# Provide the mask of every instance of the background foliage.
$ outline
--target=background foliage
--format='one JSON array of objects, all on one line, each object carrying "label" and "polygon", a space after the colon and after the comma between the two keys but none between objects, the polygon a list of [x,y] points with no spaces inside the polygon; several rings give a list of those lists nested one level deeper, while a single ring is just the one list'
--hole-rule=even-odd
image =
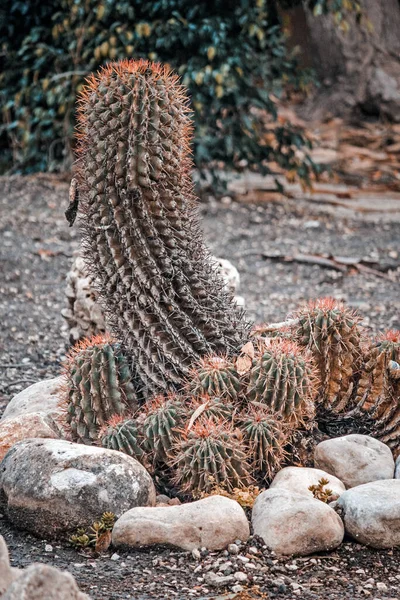
[{"label": "background foliage", "polygon": [[[169,63],[179,72],[191,95],[196,129],[194,144],[195,163],[201,169],[210,164],[238,168],[249,166],[266,173],[271,160],[306,180],[315,167],[303,149],[309,145],[304,133],[277,122],[265,132],[266,121],[276,121],[276,98],[280,96],[284,85],[299,83],[293,58],[288,56],[277,9],[273,0],[216,0],[212,3],[189,0],[55,0],[51,2],[36,0],[3,0],[0,9],[0,46],[1,50],[0,107],[3,123],[0,129],[1,169],[25,173],[66,168],[71,164],[76,93],[89,73],[108,61],[129,57],[142,57]],[[330,0],[312,0],[316,13],[332,8]],[[332,0],[337,13],[342,4],[351,0]]]}]

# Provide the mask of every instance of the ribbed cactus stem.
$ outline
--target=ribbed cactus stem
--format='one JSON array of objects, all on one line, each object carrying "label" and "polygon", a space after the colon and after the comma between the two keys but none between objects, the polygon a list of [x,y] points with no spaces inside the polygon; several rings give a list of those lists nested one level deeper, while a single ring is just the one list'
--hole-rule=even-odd
[{"label": "ribbed cactus stem", "polygon": [[164,390],[180,383],[183,376],[188,375],[190,365],[208,352],[234,352],[244,339],[246,327],[211,260],[198,226],[195,201],[190,177],[191,163],[189,146],[192,128],[185,91],[168,68],[145,61],[123,61],[109,65],[90,77],[81,95],[79,109],[79,157],[76,164],[74,184],[79,195],[80,214],[84,240],[83,248],[86,265],[95,278],[100,300],[105,309],[108,322],[117,339],[126,345],[145,395]]}]

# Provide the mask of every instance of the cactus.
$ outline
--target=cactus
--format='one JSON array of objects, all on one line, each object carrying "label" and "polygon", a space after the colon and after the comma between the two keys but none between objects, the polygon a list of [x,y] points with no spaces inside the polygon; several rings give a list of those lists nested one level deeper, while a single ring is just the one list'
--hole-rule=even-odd
[{"label": "cactus", "polygon": [[237,310],[205,246],[197,221],[197,213],[190,172],[192,166],[189,147],[192,131],[186,94],[177,77],[166,67],[146,61],[125,60],[117,63],[110,63],[97,74],[90,77],[80,96],[78,113],[79,145],[74,178],[71,185],[71,203],[66,215],[72,225],[78,207],[83,238],[83,259],[96,284],[100,300],[106,312],[107,324],[131,356],[140,389],[145,398],[180,385],[182,377],[189,375],[190,365],[209,352],[236,352],[246,336],[247,328],[242,313]]},{"label": "cactus", "polygon": [[202,395],[204,396],[195,397],[191,398],[187,406],[188,410],[196,417],[203,415],[211,419],[218,421],[224,420],[229,421],[233,421],[236,414],[235,406],[229,402],[218,397],[214,396]]},{"label": "cactus", "polygon": [[97,439],[99,430],[108,420],[112,415],[122,415],[137,408],[137,399],[128,362],[118,343],[113,342],[109,336],[96,336],[89,339],[84,340],[75,346],[69,354],[65,366],[65,374],[67,386],[67,396],[66,400],[67,410],[66,420],[70,427],[73,440],[85,443],[91,443]]},{"label": "cactus", "polygon": [[260,342],[259,350],[253,361],[251,370],[248,375],[249,379],[248,388],[248,400],[261,406],[265,405],[272,413],[283,418],[289,423],[295,426],[304,425],[314,417],[314,401],[316,390],[314,364],[311,355],[294,342],[287,340],[272,339],[267,345]]},{"label": "cactus", "polygon": [[286,457],[285,447],[288,442],[288,431],[283,422],[277,419],[272,415],[268,409],[253,407],[247,413],[242,416],[240,428],[249,447],[250,451],[250,458],[253,469],[262,475],[266,480],[270,481],[278,470],[282,467],[282,464]]},{"label": "cactus", "polygon": [[312,302],[300,309],[295,315],[298,320],[295,335],[296,341],[310,350],[314,356],[318,369],[321,387],[321,392],[319,406],[319,413],[341,413],[349,411],[355,380],[361,368],[362,356],[361,348],[362,340],[362,333],[359,325],[360,319],[355,313],[336,300],[328,298],[324,298]]},{"label": "cactus", "polygon": [[380,439],[391,447],[397,453],[400,447],[400,408],[399,404],[400,394],[400,331],[389,330],[378,338],[376,342],[371,345],[367,354],[363,371],[357,389],[357,397],[358,405],[362,412],[367,414],[373,419],[373,433]]},{"label": "cactus", "polygon": [[99,433],[99,438],[103,447],[109,449],[120,451],[141,461],[144,459],[143,442],[143,433],[137,421],[133,418],[120,415],[115,415],[109,419],[107,423]]},{"label": "cactus", "polygon": [[171,450],[175,442],[176,437],[181,433],[184,423],[187,418],[187,411],[180,398],[171,393],[166,397],[159,395],[155,397],[145,405],[143,415],[143,424],[144,446],[147,451],[151,454],[154,464],[160,463],[169,464],[171,457]]},{"label": "cactus", "polygon": [[202,416],[194,424],[185,437],[180,438],[175,448],[176,457],[174,463],[176,471],[176,483],[184,493],[190,493],[194,495],[210,492],[215,485],[224,487],[227,491],[248,486],[252,481],[249,464],[241,440],[237,439],[232,430],[223,420],[217,423],[212,419]]},{"label": "cactus", "polygon": [[241,389],[241,384],[239,376],[232,362],[225,356],[210,355],[201,359],[196,366],[192,369],[188,385],[190,391],[194,394],[206,394],[210,396],[225,397],[236,400]]}]

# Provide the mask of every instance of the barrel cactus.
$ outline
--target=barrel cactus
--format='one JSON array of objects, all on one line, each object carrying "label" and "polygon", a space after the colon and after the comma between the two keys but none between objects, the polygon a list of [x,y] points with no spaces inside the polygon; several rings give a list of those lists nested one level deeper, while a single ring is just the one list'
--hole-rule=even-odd
[{"label": "barrel cactus", "polygon": [[128,361],[119,344],[107,336],[96,336],[85,340],[75,346],[68,355],[65,365],[66,393],[66,420],[70,427],[72,440],[87,443],[92,443],[97,440],[99,429],[114,415],[122,415],[137,408],[137,398]]},{"label": "barrel cactus", "polygon": [[319,374],[320,381],[319,414],[338,414],[347,412],[351,407],[351,401],[356,379],[361,368],[362,360],[362,353],[361,348],[363,339],[362,332],[359,324],[361,319],[351,310],[336,300],[329,298],[324,298],[310,302],[293,315],[298,319],[295,334],[296,341],[311,351],[315,359]]},{"label": "barrel cactus", "polygon": [[206,394],[223,398],[237,399],[241,389],[241,381],[233,363],[227,356],[210,355],[201,359],[192,369],[188,385],[189,388],[193,394]]},{"label": "barrel cactus", "polygon": [[128,417],[121,415],[113,415],[99,433],[99,437],[102,447],[122,452],[142,462],[145,455],[143,448],[143,432],[141,427],[133,417]]},{"label": "barrel cactus", "polygon": [[205,246],[197,220],[196,204],[190,174],[191,169],[190,144],[192,129],[186,92],[169,68],[143,60],[126,60],[116,63],[110,63],[97,74],[90,77],[80,96],[78,112],[79,132],[78,156],[71,186],[71,203],[66,215],[72,225],[78,211],[83,238],[83,258],[96,286],[100,302],[105,309],[107,325],[129,353],[140,391],[145,398],[180,385],[183,377],[188,376],[192,364],[208,353],[235,352],[246,337],[247,329],[242,312],[237,310]]},{"label": "barrel cactus", "polygon": [[245,442],[248,444],[250,461],[254,471],[258,473],[269,482],[278,470],[279,471],[287,455],[285,448],[289,439],[289,432],[288,428],[282,420],[278,420],[268,409],[257,407],[253,407],[242,416],[240,426]]},{"label": "barrel cactus", "polygon": [[234,435],[232,428],[223,421],[218,422],[202,415],[184,437],[180,438],[175,448],[175,459],[174,466],[176,470],[176,481],[182,492],[194,495],[210,492],[214,486],[220,486],[228,491],[237,488],[245,487],[251,484],[252,480],[248,458],[242,441]]},{"label": "barrel cactus", "polygon": [[357,400],[361,411],[372,418],[374,434],[387,444],[398,454],[400,447],[400,408],[399,404],[400,396],[400,331],[389,330],[378,338],[368,349],[362,374],[357,389]]},{"label": "barrel cactus", "polygon": [[171,451],[176,439],[182,433],[187,417],[187,411],[181,398],[172,393],[166,397],[159,395],[155,397],[145,405],[142,413],[143,423],[144,447],[151,457],[154,464],[169,464],[171,457]]},{"label": "barrel cactus", "polygon": [[253,405],[264,406],[269,409],[271,413],[295,426],[304,425],[314,417],[314,400],[316,393],[316,385],[313,359],[310,354],[294,342],[288,340],[274,339],[267,344],[262,342],[253,361],[252,367],[248,374],[248,382],[247,397]]}]

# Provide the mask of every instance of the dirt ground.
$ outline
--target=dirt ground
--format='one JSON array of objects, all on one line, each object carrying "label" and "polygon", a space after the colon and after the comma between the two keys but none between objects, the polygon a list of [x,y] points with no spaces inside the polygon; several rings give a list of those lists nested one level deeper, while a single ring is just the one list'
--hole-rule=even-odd
[{"label": "dirt ground", "polygon": [[[232,260],[241,274],[241,288],[250,318],[256,322],[281,320],[305,299],[330,295],[344,300],[364,316],[363,324],[374,334],[384,328],[400,328],[399,276],[400,272],[400,210],[380,211],[379,198],[372,209],[360,210],[297,199],[253,203],[258,198],[254,194],[241,197],[239,202],[224,198],[222,202],[209,199],[201,204],[205,234],[214,255]],[[0,178],[0,323],[0,415],[12,396],[34,382],[57,375],[67,348],[67,337],[60,312],[64,304],[64,279],[74,252],[79,244],[77,228],[69,228],[63,214],[68,202],[68,183],[50,176]],[[157,549],[113,555],[113,551],[99,558],[81,556],[65,543],[46,547],[47,542],[17,531],[0,515],[0,532],[5,536],[14,566],[23,566],[33,561],[45,562],[71,570],[84,591],[97,599],[136,598],[232,598],[236,595],[213,589],[206,576],[207,571],[218,571],[220,564],[233,559],[221,553],[203,556],[198,563],[189,553]],[[240,553],[251,557],[252,568],[234,567],[248,572],[248,583],[259,586],[268,598],[343,598],[400,599],[399,550],[379,552],[353,544],[344,544],[337,552],[324,556],[301,559],[277,559],[253,539]],[[248,598],[258,597],[254,588]]]}]

